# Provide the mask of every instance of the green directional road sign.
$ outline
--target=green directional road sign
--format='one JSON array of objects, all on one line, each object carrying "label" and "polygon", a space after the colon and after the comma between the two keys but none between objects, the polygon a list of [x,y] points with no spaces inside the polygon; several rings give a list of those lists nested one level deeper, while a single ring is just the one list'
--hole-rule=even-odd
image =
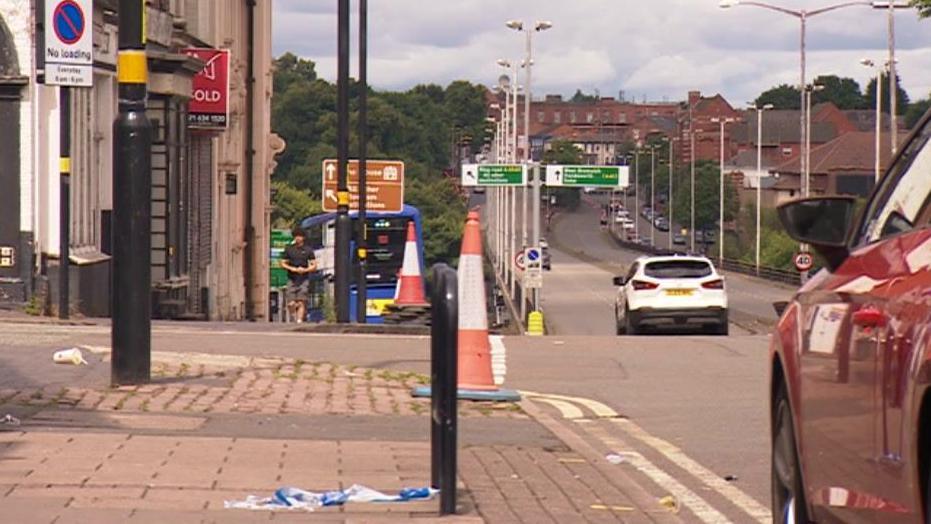
[{"label": "green directional road sign", "polygon": [[467,164],[462,166],[462,186],[521,186],[526,185],[527,172],[524,165],[518,164]]},{"label": "green directional road sign", "polygon": [[595,187],[624,187],[628,185],[629,177],[629,168],[625,166],[596,166],[574,165],[547,165],[546,170],[546,186]]}]

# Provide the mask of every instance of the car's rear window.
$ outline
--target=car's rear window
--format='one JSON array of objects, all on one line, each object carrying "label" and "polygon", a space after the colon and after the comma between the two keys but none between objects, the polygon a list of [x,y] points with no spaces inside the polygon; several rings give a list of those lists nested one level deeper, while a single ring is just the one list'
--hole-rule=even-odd
[{"label": "car's rear window", "polygon": [[645,265],[644,272],[646,276],[659,279],[678,278],[701,278],[706,277],[712,274],[712,268],[707,262],[696,260],[673,260],[669,261],[662,261],[650,262]]}]

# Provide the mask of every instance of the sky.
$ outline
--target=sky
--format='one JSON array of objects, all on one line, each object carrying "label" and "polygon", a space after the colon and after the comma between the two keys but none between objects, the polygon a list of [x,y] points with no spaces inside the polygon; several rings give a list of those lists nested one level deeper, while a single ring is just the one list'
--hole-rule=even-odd
[{"label": "sky", "polygon": [[[720,9],[715,0],[374,0],[369,3],[368,77],[375,89],[404,90],[422,83],[446,84],[461,79],[492,86],[505,70],[495,63],[500,57],[519,64],[525,57],[526,35],[505,27],[506,20],[520,19],[528,26],[539,20],[552,21],[553,29],[533,33],[532,93],[535,100],[545,94],[571,95],[577,90],[617,98],[622,90],[627,100],[674,101],[686,99],[688,90],[722,94],[735,106],[742,106],[768,88],[782,83],[799,84],[799,22],[797,18],[750,5]],[[874,73],[858,63],[863,57],[885,62],[888,58],[886,13],[860,5],[808,18],[808,81],[821,73],[853,77],[864,87]],[[273,49],[276,56],[288,51],[316,62],[319,75],[331,81],[336,77],[337,2],[333,0],[274,0],[273,5]],[[913,10],[899,10],[896,16],[896,55],[901,81],[912,99],[926,98],[931,90],[931,19],[920,21]],[[811,11],[839,0],[768,0],[783,7]],[[357,35],[354,29],[351,39],[353,77],[357,70]],[[352,26],[357,26],[357,0],[352,1]]]}]

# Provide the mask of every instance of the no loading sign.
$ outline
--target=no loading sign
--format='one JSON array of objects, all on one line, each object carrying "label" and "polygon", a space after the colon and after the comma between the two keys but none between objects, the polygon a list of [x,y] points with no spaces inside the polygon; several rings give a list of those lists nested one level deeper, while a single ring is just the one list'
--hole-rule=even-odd
[{"label": "no loading sign", "polygon": [[93,77],[93,26],[92,22],[93,4],[92,0],[45,0],[44,63],[45,83],[51,85],[74,86],[91,86]]}]

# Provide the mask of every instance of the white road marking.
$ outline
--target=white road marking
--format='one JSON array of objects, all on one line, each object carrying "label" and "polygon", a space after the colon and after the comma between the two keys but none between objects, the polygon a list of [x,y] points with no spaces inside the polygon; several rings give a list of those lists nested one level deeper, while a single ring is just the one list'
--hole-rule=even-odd
[{"label": "white road marking", "polygon": [[705,500],[644,457],[640,454],[627,449],[627,445],[610,435],[602,428],[586,420],[575,422],[584,426],[586,431],[600,440],[611,449],[615,451],[623,451],[628,462],[645,475],[665,491],[671,494],[683,505],[687,507],[701,522],[708,524],[727,524],[731,522],[726,516],[714,508]]},{"label": "white road marking", "polygon": [[753,518],[756,522],[767,523],[773,521],[770,509],[688,456],[673,444],[652,435],[630,420],[619,418],[618,413],[605,404],[594,400],[572,396],[543,394],[526,391],[520,391],[525,396],[534,400],[542,400],[547,399],[575,403],[588,409],[598,418],[610,419],[613,424],[625,433],[651,447],[698,480],[729,500],[738,508]]},{"label": "white road marking", "polygon": [[559,410],[563,418],[570,420],[580,419],[584,417],[583,411],[573,404],[565,401],[543,397],[535,397],[534,399],[548,404]]},{"label": "white road marking", "polygon": [[503,384],[507,373],[506,356],[506,347],[503,341],[503,337],[498,335],[489,336],[491,349],[490,351],[493,376],[495,385],[499,386]]}]

